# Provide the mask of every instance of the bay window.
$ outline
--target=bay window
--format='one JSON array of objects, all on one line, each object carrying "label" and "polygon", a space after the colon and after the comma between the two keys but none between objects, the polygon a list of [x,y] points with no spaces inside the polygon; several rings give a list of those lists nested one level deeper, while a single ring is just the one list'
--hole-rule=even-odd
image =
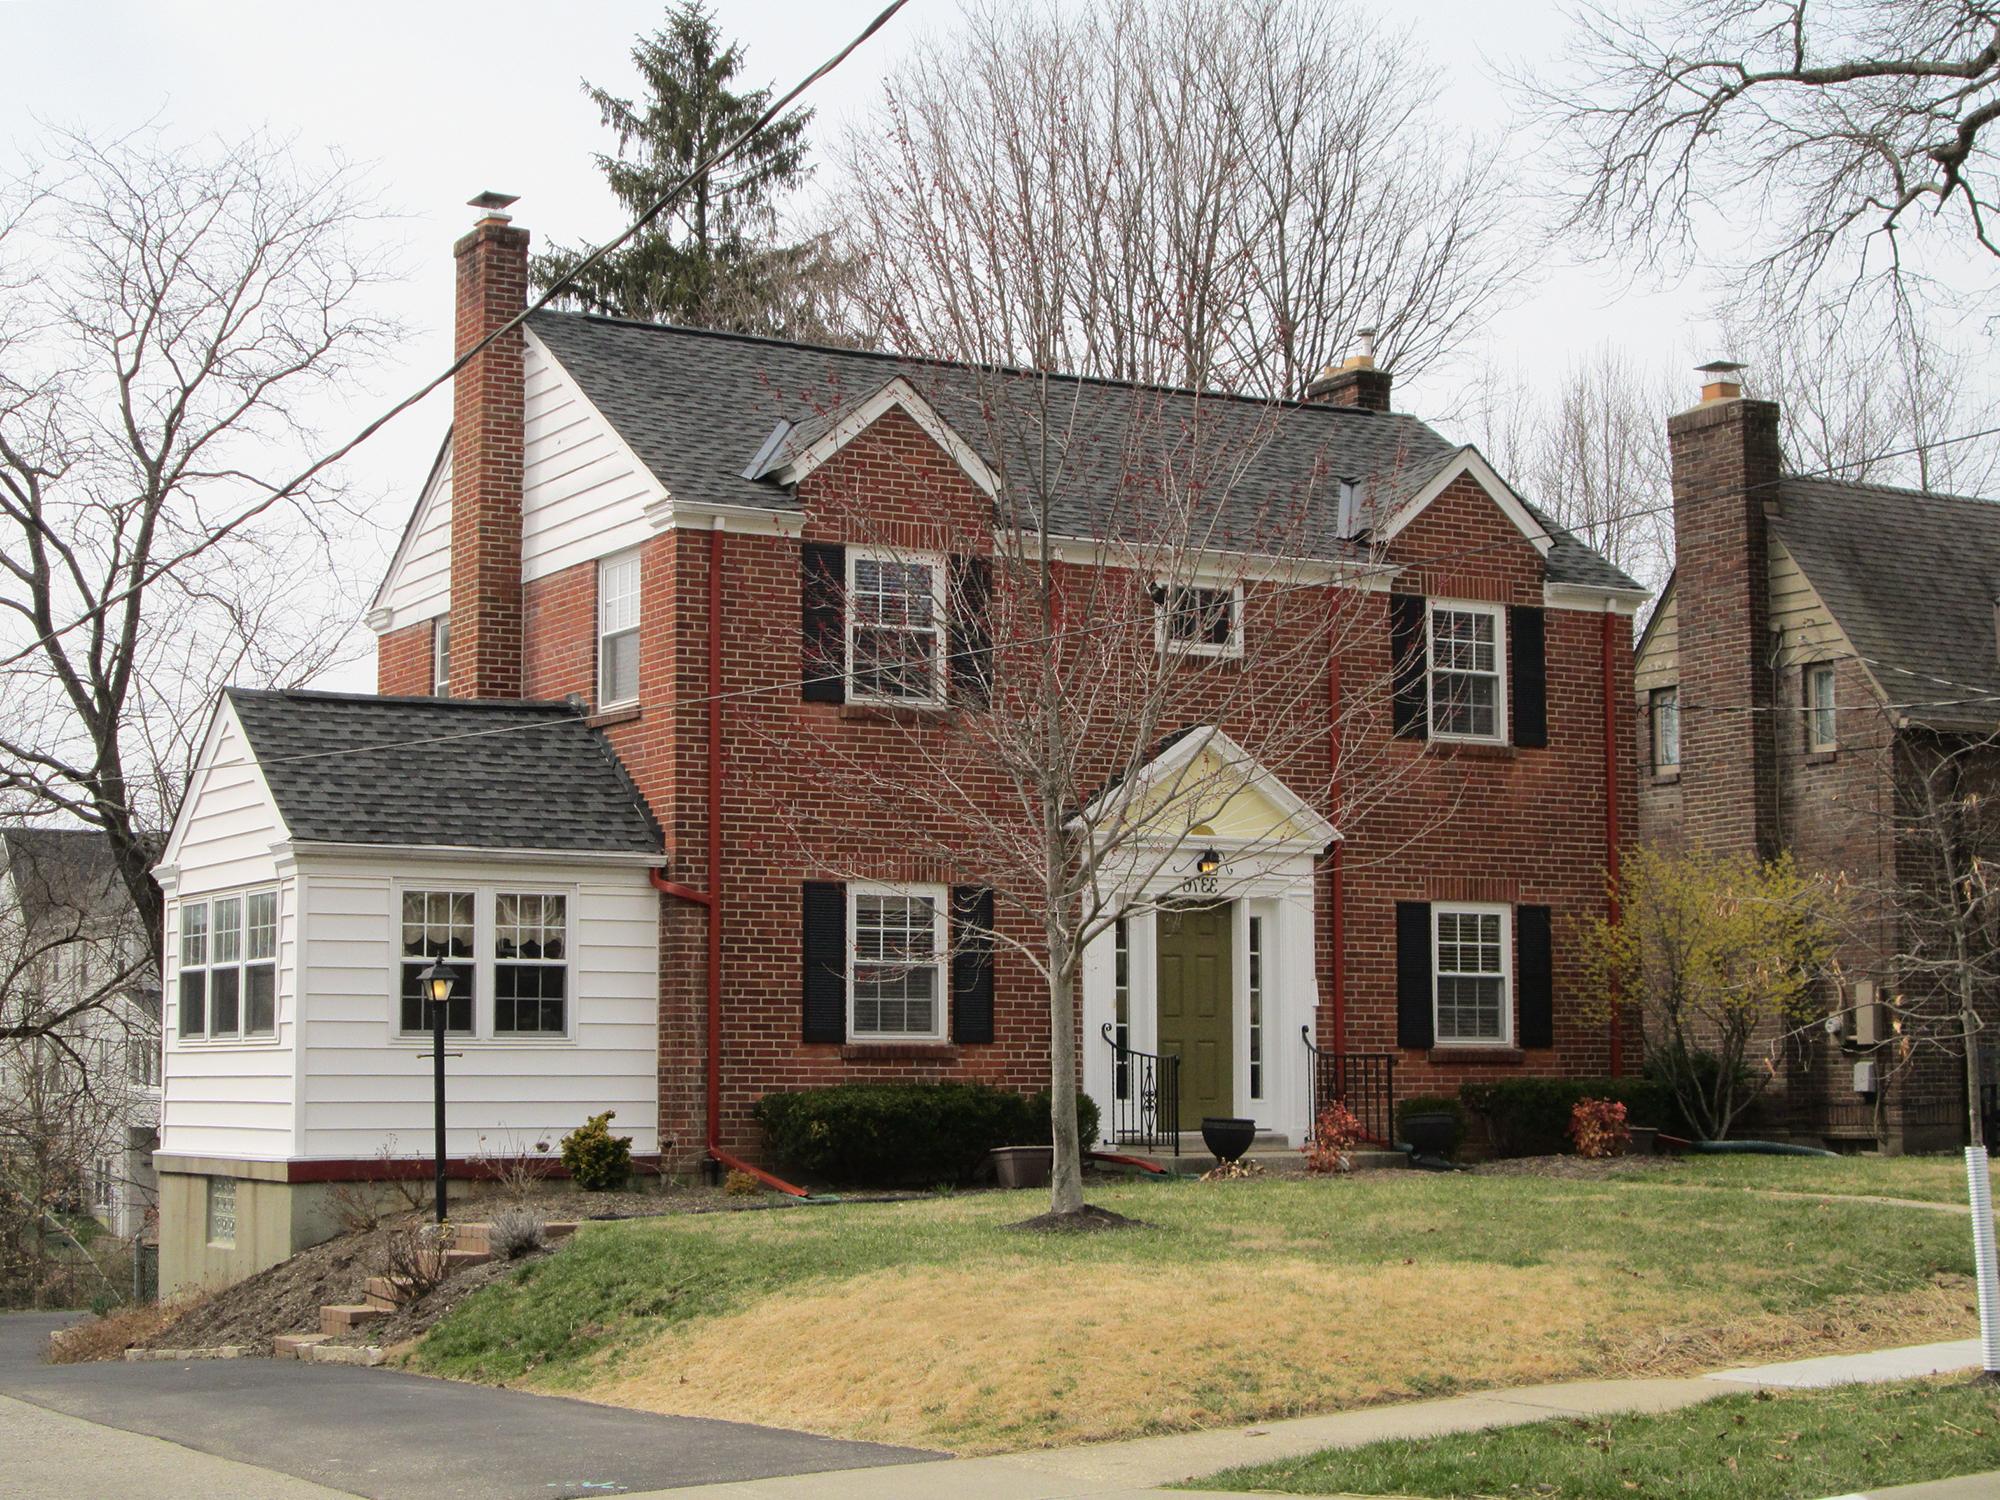
[{"label": "bay window", "polygon": [[277,891],[265,889],[181,901],[179,906],[178,1033],[184,1039],[232,1040],[276,1035],[276,975]]}]

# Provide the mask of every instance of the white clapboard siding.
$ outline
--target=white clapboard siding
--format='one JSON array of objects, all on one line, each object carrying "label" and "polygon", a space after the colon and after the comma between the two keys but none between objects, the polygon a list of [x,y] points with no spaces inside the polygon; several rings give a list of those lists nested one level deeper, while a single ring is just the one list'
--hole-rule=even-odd
[{"label": "white clapboard siding", "polygon": [[427,1039],[398,1034],[400,890],[404,887],[479,891],[562,891],[570,896],[569,1037],[549,1041],[494,1038],[490,997],[482,986],[475,1003],[477,1035],[448,1041],[448,1152],[465,1157],[525,1150],[536,1140],[555,1142],[593,1113],[616,1110],[614,1127],[646,1155],[657,1151],[657,899],[642,869],[575,869],[556,864],[508,867],[396,858],[307,858],[305,964],[306,1043],[302,1072],[303,1137],[299,1155],[317,1159],[364,1160],[383,1152],[420,1157],[432,1149],[432,1078]]},{"label": "white clapboard siding", "polygon": [[664,492],[659,484],[533,332],[526,339],[522,564],[524,580],[531,580],[642,544],[650,533],[643,509]]},{"label": "white clapboard siding", "polygon": [[1677,597],[1670,592],[1658,607],[1655,618],[1650,624],[1643,649],[1635,666],[1635,688],[1642,694],[1658,688],[1674,685],[1678,682],[1678,644]]},{"label": "white clapboard siding", "polygon": [[386,629],[394,629],[447,613],[450,603],[449,565],[452,493],[452,466],[448,451],[430,476],[419,497],[414,520],[394,559],[376,603],[388,611]]},{"label": "white clapboard siding", "polygon": [[1772,627],[1779,634],[1784,661],[1789,665],[1848,657],[1854,653],[1838,623],[1784,544],[1774,538],[1770,545],[1769,604]]}]

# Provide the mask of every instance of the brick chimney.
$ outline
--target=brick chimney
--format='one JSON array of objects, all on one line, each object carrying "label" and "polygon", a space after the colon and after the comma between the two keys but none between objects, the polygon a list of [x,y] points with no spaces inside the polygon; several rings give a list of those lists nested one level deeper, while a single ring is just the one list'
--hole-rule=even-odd
[{"label": "brick chimney", "polygon": [[[452,447],[451,605],[450,695],[460,698],[517,698],[522,692],[521,536],[524,411],[524,337],[518,329],[492,344],[457,374],[454,384]],[[505,210],[515,198],[487,191],[469,202],[482,216],[454,248],[456,267],[455,357],[459,357],[526,306],[528,231],[513,227]]]},{"label": "brick chimney", "polygon": [[1773,678],[1769,621],[1768,518],[1777,511],[1780,457],[1778,404],[1743,397],[1739,364],[1721,361],[1702,366],[1702,401],[1668,419],[1676,545],[1675,598],[1677,608],[1683,825],[1688,843],[1717,853],[1775,855],[1778,835]]},{"label": "brick chimney", "polygon": [[1309,403],[1348,407],[1380,412],[1389,412],[1392,383],[1391,372],[1376,367],[1374,357],[1376,328],[1357,329],[1361,348],[1338,367],[1328,366],[1304,388],[1303,399]]}]

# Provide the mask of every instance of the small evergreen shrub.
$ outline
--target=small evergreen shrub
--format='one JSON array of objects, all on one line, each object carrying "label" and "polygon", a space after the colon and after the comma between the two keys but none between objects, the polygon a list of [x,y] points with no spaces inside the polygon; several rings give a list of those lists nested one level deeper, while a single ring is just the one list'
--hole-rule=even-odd
[{"label": "small evergreen shrub", "polygon": [[1675,1132],[1681,1120],[1670,1089],[1654,1079],[1626,1077],[1583,1079],[1526,1078],[1464,1085],[1460,1096],[1469,1111],[1485,1123],[1495,1157],[1557,1155],[1567,1150],[1569,1125],[1577,1103],[1585,1099],[1600,1099],[1624,1104],[1629,1120]]},{"label": "small evergreen shrub", "polygon": [[1397,1106],[1396,1113],[1399,1139],[1406,1139],[1402,1123],[1412,1116],[1431,1114],[1448,1115],[1454,1122],[1454,1131],[1450,1147],[1446,1153],[1447,1158],[1455,1158],[1463,1144],[1466,1133],[1466,1111],[1460,1100],[1449,1096],[1415,1096],[1404,1100]]},{"label": "small evergreen shrub", "polygon": [[[805,1175],[841,1184],[926,1187],[968,1181],[984,1165],[989,1151],[998,1146],[1046,1143],[1050,1138],[1050,1092],[1045,1089],[1029,1095],[980,1083],[860,1083],[768,1094],[752,1110],[775,1156]],[[1079,1135],[1086,1147],[1096,1139],[1099,1115],[1093,1100],[1079,1092],[1077,1106]]]},{"label": "small evergreen shrub", "polygon": [[1578,1155],[1587,1158],[1602,1159],[1625,1154],[1630,1142],[1630,1131],[1626,1123],[1627,1109],[1625,1103],[1599,1098],[1584,1098],[1574,1105],[1568,1133]]},{"label": "small evergreen shrub", "polygon": [[764,1185],[758,1178],[747,1172],[733,1169],[726,1174],[723,1185],[724,1195],[734,1197],[756,1197],[764,1191]]},{"label": "small evergreen shrub", "polygon": [[563,1166],[577,1187],[586,1191],[619,1191],[626,1186],[632,1174],[631,1137],[612,1137],[608,1124],[616,1112],[608,1111],[591,1117],[563,1140],[560,1150]]}]

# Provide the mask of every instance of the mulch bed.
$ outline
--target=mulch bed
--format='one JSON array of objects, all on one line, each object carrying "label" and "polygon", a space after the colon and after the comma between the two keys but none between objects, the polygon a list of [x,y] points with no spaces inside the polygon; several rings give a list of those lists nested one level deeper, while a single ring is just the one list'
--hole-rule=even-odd
[{"label": "mulch bed", "polygon": [[1006,1226],[1010,1229],[1036,1233],[1087,1233],[1152,1227],[1146,1223],[1097,1206],[1086,1205],[1079,1210],[1068,1213],[1046,1213]]}]

